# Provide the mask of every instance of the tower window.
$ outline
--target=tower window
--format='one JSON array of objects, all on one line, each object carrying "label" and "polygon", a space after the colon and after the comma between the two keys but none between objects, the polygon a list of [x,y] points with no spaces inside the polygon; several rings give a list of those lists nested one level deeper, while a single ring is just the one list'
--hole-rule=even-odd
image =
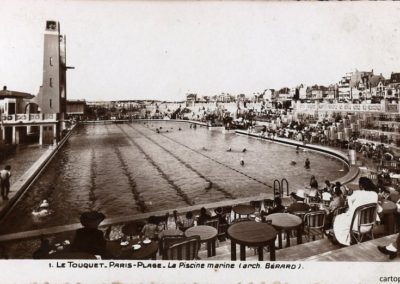
[{"label": "tower window", "polygon": [[50,66],[53,66],[53,60],[51,56],[49,62],[50,62]]},{"label": "tower window", "polygon": [[54,21],[47,21],[46,24],[46,29],[49,30],[56,30],[56,22]]},{"label": "tower window", "polygon": [[53,87],[53,81],[51,77],[49,80],[49,86],[52,87]]},{"label": "tower window", "polygon": [[49,103],[50,108],[52,108],[52,98],[51,100],[50,98]]}]

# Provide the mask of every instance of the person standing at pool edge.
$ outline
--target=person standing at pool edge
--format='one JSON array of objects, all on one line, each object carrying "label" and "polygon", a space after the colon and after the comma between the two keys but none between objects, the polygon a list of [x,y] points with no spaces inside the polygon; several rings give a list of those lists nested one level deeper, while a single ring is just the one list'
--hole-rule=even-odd
[{"label": "person standing at pool edge", "polygon": [[11,166],[7,165],[6,165],[4,169],[0,171],[0,175],[1,191],[2,199],[4,200],[8,200],[8,196],[10,188],[10,180],[11,172],[10,174]]}]

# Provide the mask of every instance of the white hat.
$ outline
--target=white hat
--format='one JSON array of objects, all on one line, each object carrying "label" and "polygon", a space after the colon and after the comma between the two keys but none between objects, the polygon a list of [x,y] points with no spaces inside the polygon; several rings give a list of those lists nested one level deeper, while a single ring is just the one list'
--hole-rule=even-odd
[{"label": "white hat", "polygon": [[301,198],[305,198],[305,191],[301,189],[299,189],[298,191],[297,189],[296,195]]}]

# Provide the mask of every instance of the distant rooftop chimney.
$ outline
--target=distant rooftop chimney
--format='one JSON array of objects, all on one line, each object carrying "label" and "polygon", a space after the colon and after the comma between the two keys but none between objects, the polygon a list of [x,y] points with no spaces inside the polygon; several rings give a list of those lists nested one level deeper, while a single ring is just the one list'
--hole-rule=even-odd
[{"label": "distant rooftop chimney", "polygon": [[3,86],[3,90],[6,91],[7,90],[7,86]]}]

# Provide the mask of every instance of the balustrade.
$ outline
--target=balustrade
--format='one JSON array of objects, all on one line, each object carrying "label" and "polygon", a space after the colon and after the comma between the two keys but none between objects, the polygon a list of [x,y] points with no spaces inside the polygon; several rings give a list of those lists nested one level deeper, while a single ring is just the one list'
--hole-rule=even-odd
[{"label": "balustrade", "polygon": [[2,114],[1,119],[2,123],[7,124],[7,123],[34,122],[48,122],[46,121],[56,122],[57,120],[57,114],[47,114],[37,113],[35,114],[14,114],[8,115]]}]

